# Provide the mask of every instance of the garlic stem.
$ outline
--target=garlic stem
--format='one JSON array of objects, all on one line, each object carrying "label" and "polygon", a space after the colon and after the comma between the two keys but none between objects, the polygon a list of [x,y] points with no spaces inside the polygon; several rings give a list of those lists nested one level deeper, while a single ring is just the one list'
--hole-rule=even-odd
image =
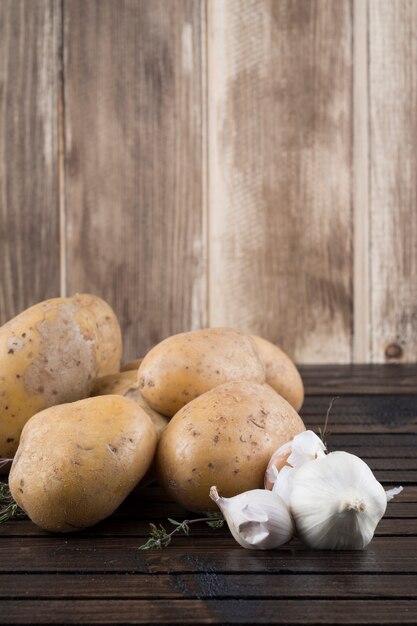
[{"label": "garlic stem", "polygon": [[218,491],[216,486],[212,486],[210,489],[210,493],[209,494],[211,499],[216,503],[220,500],[220,495],[219,497]]},{"label": "garlic stem", "polygon": [[357,497],[356,498],[350,501],[345,501],[344,505],[342,505],[341,511],[347,511],[364,512],[366,508],[366,504],[365,504],[364,500],[361,499]]}]

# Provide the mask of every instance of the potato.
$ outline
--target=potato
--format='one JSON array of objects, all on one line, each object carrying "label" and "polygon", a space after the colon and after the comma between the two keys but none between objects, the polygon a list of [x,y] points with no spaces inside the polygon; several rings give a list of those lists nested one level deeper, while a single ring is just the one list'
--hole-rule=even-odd
[{"label": "potato", "polygon": [[277,448],[305,429],[303,422],[291,405],[268,385],[245,382],[230,382],[217,387],[195,399],[181,409],[173,418],[162,435],[156,455],[156,468],[158,481],[171,496],[189,510],[200,511],[217,508],[209,496],[210,487],[215,484],[223,496],[230,497],[245,491],[263,487],[264,475],[270,457]]},{"label": "potato", "polygon": [[151,349],[144,358],[139,369],[139,385],[145,399],[152,408],[165,415],[171,416],[194,398],[219,385],[230,381],[239,380],[261,383],[265,382],[265,369],[253,339],[241,331],[230,328],[214,328],[178,334],[166,339]]},{"label": "potato", "polygon": [[96,396],[114,394],[123,396],[132,400],[138,404],[149,416],[155,425],[159,437],[162,432],[168,424],[168,419],[155,411],[149,406],[143,397],[139,389],[137,379],[137,374],[136,370],[130,370],[116,374],[113,374],[96,379],[91,396]]},{"label": "potato", "polygon": [[86,528],[109,516],[121,503],[147,471],[153,458],[157,441],[156,430],[148,415],[132,401],[120,396],[111,395],[82,400],[49,408],[33,416],[23,429],[20,444],[13,463],[9,479],[11,493],[18,504],[38,526],[46,530],[56,532],[69,532]]},{"label": "potato", "polygon": [[121,372],[136,370],[137,371],[143,359],[141,358],[139,359],[134,360],[124,363],[120,369]]},{"label": "potato", "polygon": [[253,336],[257,346],[259,353],[265,364],[266,376],[266,382],[290,403],[296,411],[299,411],[303,403],[304,397],[304,386],[300,375],[296,367],[292,361],[279,347],[268,341],[258,336]]},{"label": "potato", "polygon": [[16,451],[23,426],[32,415],[50,406],[89,397],[95,378],[119,371],[121,352],[121,336],[119,324],[110,306],[98,297],[90,295],[77,295],[72,297],[51,299],[31,307],[4,325],[0,330],[0,457],[12,457]]}]

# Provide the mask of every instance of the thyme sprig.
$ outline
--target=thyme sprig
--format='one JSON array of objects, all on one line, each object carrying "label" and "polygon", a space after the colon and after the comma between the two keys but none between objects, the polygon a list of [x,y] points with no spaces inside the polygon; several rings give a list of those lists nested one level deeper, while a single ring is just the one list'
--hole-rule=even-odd
[{"label": "thyme sprig", "polygon": [[0,524],[4,523],[12,519],[21,519],[26,517],[26,515],[22,509],[17,505],[12,496],[9,488],[8,483],[0,481]]},{"label": "thyme sprig", "polygon": [[328,428],[328,423],[330,414],[332,410],[334,404],[337,399],[339,399],[339,395],[331,398],[329,405],[327,409],[325,420],[323,428],[319,427],[319,434],[322,441],[326,447],[327,449],[327,444],[325,438],[329,437],[331,433],[331,432]]},{"label": "thyme sprig", "polygon": [[146,543],[140,546],[139,550],[159,549],[164,548],[170,545],[173,536],[177,533],[183,533],[188,536],[190,531],[190,525],[196,523],[201,523],[205,522],[210,528],[219,528],[223,526],[224,522],[224,518],[214,511],[207,511],[204,517],[193,519],[187,519],[180,522],[169,517],[167,521],[175,527],[171,532],[167,532],[166,528],[161,524],[158,526],[150,522],[150,535]]}]

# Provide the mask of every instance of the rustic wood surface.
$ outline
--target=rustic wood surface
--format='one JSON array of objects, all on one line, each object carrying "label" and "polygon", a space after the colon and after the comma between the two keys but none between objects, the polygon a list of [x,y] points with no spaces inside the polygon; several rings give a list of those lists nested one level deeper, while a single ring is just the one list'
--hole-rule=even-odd
[{"label": "rustic wood surface", "polygon": [[119,315],[125,338],[125,358],[137,357],[170,333],[210,325],[237,325],[278,342],[300,363],[415,362],[417,358],[417,257],[416,166],[417,6],[412,0],[163,0],[0,0],[0,324],[42,298],[90,290],[107,299]]},{"label": "rustic wood surface", "polygon": [[209,158],[210,274],[210,321],[215,325],[235,325],[275,340],[301,362],[347,362],[351,361],[352,325],[352,164],[351,160],[352,116],[352,23],[351,2],[344,0],[283,1],[253,0],[212,0],[208,5],[209,37]]},{"label": "rustic wood surface", "polygon": [[57,108],[58,104],[58,55],[60,24],[60,3],[55,0],[31,0],[29,9],[26,0],[0,0],[0,7],[0,325],[35,302],[59,294],[60,243],[59,237],[58,172]]},{"label": "rustic wood surface", "polygon": [[206,252],[204,188],[204,104],[205,88],[202,61],[204,50],[202,27],[204,4],[199,0],[173,0],[169,5],[163,0],[129,0],[121,2],[110,0],[72,0],[64,4],[65,159],[66,168],[67,278],[68,292],[93,291],[113,304],[123,327],[126,358],[139,356],[162,338],[173,333],[207,325],[206,308]]},{"label": "rustic wood surface", "polygon": [[[345,368],[334,368],[333,376],[338,382],[338,396],[331,414],[328,444],[330,449],[342,448],[363,456],[385,487],[403,483],[405,490],[390,503],[371,543],[364,551],[309,551],[296,539],[276,551],[246,551],[233,540],[226,528],[214,530],[205,526],[193,527],[189,537],[176,537],[170,547],[161,551],[138,552],[138,547],[147,539],[149,521],[166,524],[168,515],[182,520],[187,514],[180,506],[172,502],[155,485],[131,495],[115,514],[95,527],[74,535],[54,536],[39,529],[27,519],[10,522],[0,528],[0,624],[128,624],[133,623],[184,624],[189,623],[234,624],[415,624],[417,620],[417,478],[417,386],[410,390],[409,381],[417,376],[417,366],[380,367],[375,377],[375,366],[357,366],[350,369],[351,383]],[[326,369],[309,370],[309,383],[315,395],[307,395],[302,412],[306,424],[316,430],[322,424],[331,396]],[[364,394],[358,386],[359,375],[368,381]],[[392,392],[380,394],[385,381]],[[398,372],[397,393],[394,372]]]},{"label": "rustic wood surface", "polygon": [[417,218],[416,204],[417,184],[417,116],[414,107],[417,96],[417,3],[409,0],[397,0],[393,2],[382,2],[371,0],[369,8],[369,78],[370,100],[370,148],[371,176],[370,185],[372,261],[372,297],[371,301],[372,329],[372,359],[381,362],[387,354],[404,361],[415,361],[417,357]]}]

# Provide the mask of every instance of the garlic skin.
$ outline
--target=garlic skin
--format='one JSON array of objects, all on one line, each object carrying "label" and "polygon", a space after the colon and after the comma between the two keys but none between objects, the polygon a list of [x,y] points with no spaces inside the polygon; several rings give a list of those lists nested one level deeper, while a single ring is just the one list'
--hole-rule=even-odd
[{"label": "garlic skin", "polygon": [[393,488],[392,488],[388,490],[384,493],[386,493],[387,502],[391,501],[395,496],[399,494],[403,491],[403,487],[401,486]]},{"label": "garlic skin", "polygon": [[289,466],[297,469],[307,461],[323,457],[326,453],[326,447],[322,440],[311,430],[307,430],[300,433],[291,440],[276,450],[269,461],[264,480],[265,488],[271,490],[278,476]]},{"label": "garlic skin", "polygon": [[293,481],[297,470],[294,467],[284,466],[278,473],[277,477],[274,483],[272,488],[272,492],[280,496],[289,508],[290,502],[290,496],[292,491]]},{"label": "garlic skin", "polygon": [[338,450],[316,460],[306,462],[296,471],[292,481],[292,487],[289,500],[291,512],[294,518],[296,528],[302,540],[311,548],[330,549],[362,549],[371,541],[376,527],[385,512],[387,504],[387,496],[382,486],[376,479],[367,464],[357,456]]},{"label": "garlic skin", "polygon": [[220,497],[214,485],[210,490],[210,497],[219,507],[223,514],[231,532],[236,541],[243,547],[247,549],[259,549],[264,550],[273,549],[289,541],[294,533],[294,525],[287,506],[278,495],[270,491],[259,489],[251,490],[230,498]]}]

